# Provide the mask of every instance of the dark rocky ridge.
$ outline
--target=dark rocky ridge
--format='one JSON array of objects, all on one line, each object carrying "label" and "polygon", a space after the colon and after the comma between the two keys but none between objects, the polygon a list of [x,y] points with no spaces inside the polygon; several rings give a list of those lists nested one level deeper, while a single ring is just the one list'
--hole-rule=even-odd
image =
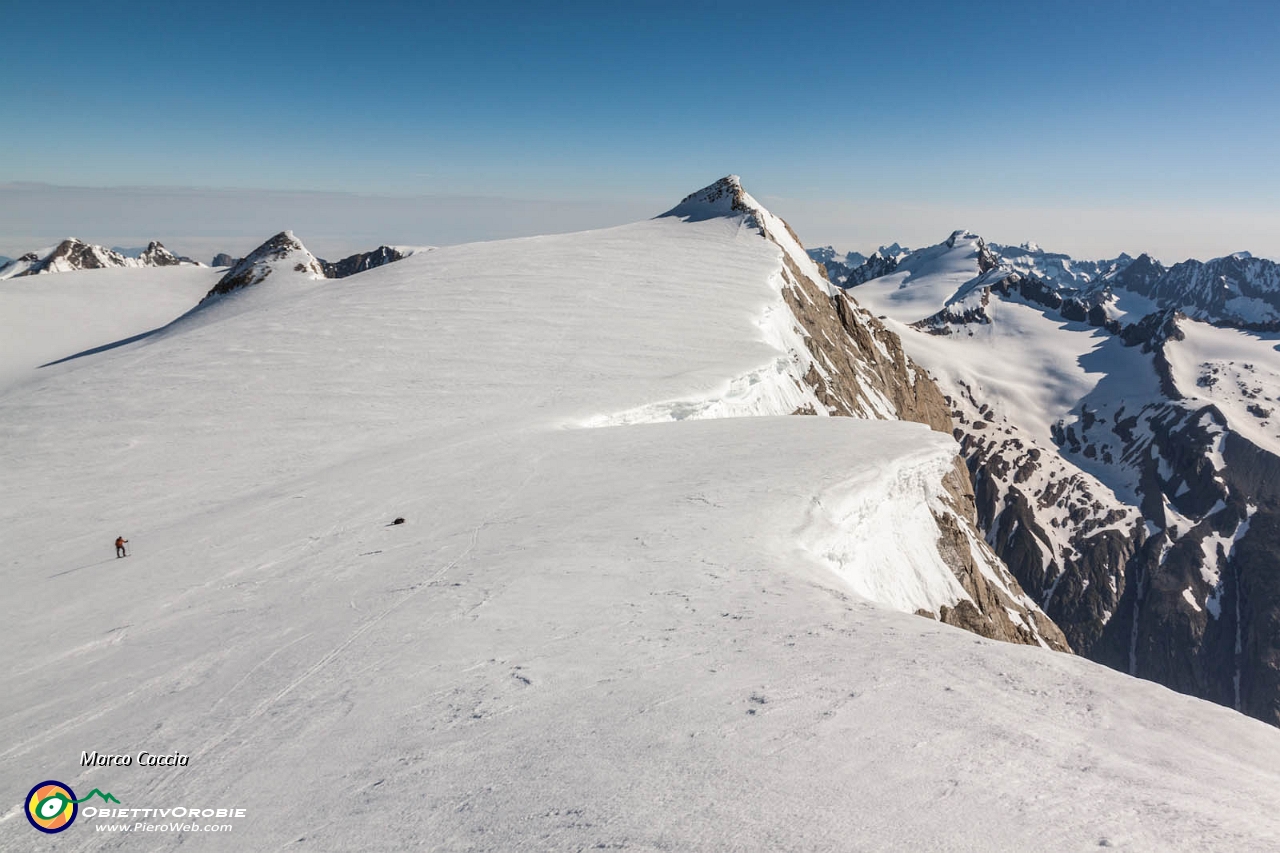
[{"label": "dark rocky ridge", "polygon": [[396,249],[383,245],[369,252],[354,254],[336,262],[320,261],[326,277],[336,279],[345,277],[403,259],[405,254]]}]

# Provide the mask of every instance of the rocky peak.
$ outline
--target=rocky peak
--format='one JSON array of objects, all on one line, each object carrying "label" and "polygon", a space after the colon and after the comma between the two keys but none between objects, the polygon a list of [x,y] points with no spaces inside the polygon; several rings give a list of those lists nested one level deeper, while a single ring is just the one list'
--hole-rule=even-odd
[{"label": "rocky peak", "polygon": [[685,197],[678,205],[662,214],[658,218],[675,217],[695,221],[739,214],[749,214],[755,212],[760,206],[744,191],[739,176],[729,175]]},{"label": "rocky peak", "polygon": [[1123,327],[1121,337],[1126,346],[1134,346],[1141,345],[1144,352],[1151,352],[1159,348],[1168,340],[1181,341],[1186,337],[1179,327],[1179,321],[1187,319],[1185,315],[1175,309],[1170,308],[1147,315],[1136,323]]},{"label": "rocky peak", "polygon": [[206,299],[260,283],[274,274],[301,276],[307,279],[321,279],[326,277],[321,263],[296,237],[291,231],[283,231],[272,237],[232,267],[205,297]]},{"label": "rocky peak", "polygon": [[215,268],[226,267],[230,267],[236,265],[241,259],[237,258],[225,253],[218,253],[212,259],[210,265]]},{"label": "rocky peak", "polygon": [[997,255],[988,246],[982,238],[978,238],[977,243],[977,257],[980,274],[985,274],[1000,266],[1000,261]]},{"label": "rocky peak", "polygon": [[1141,295],[1149,295],[1157,281],[1165,274],[1166,268],[1159,262],[1146,253],[1142,253],[1125,267],[1117,272],[1111,279],[1111,285],[1132,291]]},{"label": "rocky peak", "polygon": [[176,266],[185,263],[195,263],[187,259],[179,258],[157,241],[151,241],[146,248],[138,257],[139,262],[145,266]]},{"label": "rocky peak", "polygon": [[23,275],[31,275],[43,272],[64,271],[122,266],[129,266],[128,259],[118,253],[100,246],[88,244],[74,237],[70,237],[62,241],[41,263],[42,268],[29,271]]}]

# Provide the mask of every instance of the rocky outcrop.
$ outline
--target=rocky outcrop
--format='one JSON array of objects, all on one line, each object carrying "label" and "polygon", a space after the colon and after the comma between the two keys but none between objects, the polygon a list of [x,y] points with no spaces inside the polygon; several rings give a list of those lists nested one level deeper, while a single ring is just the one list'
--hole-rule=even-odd
[{"label": "rocky outcrop", "polygon": [[335,279],[347,277],[355,274],[403,259],[406,254],[394,248],[385,245],[369,252],[355,254],[333,263],[322,260],[320,262],[326,277]]},{"label": "rocky outcrop", "polygon": [[199,265],[199,263],[187,257],[175,255],[157,241],[152,241],[138,257],[139,264],[146,266],[163,267],[185,265]]},{"label": "rocky outcrop", "polygon": [[128,258],[104,247],[84,243],[74,238],[68,238],[62,242],[36,266],[20,275],[33,275],[48,272],[129,266]]},{"label": "rocky outcrop", "polygon": [[236,265],[242,259],[233,257],[225,253],[217,253],[212,259],[211,266],[215,268],[230,267]]}]

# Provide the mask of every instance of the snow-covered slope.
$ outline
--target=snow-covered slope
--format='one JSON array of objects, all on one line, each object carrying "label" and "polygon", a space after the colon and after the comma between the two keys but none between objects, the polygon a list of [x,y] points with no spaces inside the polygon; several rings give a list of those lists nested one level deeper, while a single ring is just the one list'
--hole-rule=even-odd
[{"label": "snow-covered slope", "polygon": [[195,306],[217,279],[217,273],[207,268],[185,265],[158,269],[140,268],[99,269],[70,272],[56,276],[22,277],[0,283],[0,389],[20,380],[38,378],[35,369],[43,364],[96,347],[103,346],[157,329]]},{"label": "snow-covered slope", "polygon": [[[209,298],[260,283],[274,273],[283,273],[284,277],[295,281],[344,278],[400,260],[417,251],[429,251],[430,247],[416,248],[382,246],[372,251],[352,255],[336,262],[328,262],[313,255],[290,230],[275,235],[244,258],[229,264],[230,268],[207,294]],[[228,256],[220,255],[214,258],[216,267],[219,260],[232,261]]]},{"label": "snow-covered slope", "polygon": [[1252,333],[1191,322],[1179,323],[1182,337],[1169,342],[1165,349],[1177,389],[1185,398],[1198,399],[1217,406],[1232,429],[1256,445],[1280,457],[1280,333]]},{"label": "snow-covered slope", "polygon": [[[892,270],[885,274],[883,265],[874,270],[878,275],[859,285],[856,293],[857,301],[874,313],[909,322],[926,317],[942,309],[962,286],[990,268],[990,254],[980,237],[965,230],[957,230],[943,243],[909,253],[891,264]],[[881,257],[878,253],[867,262],[869,266]],[[861,278],[859,271],[855,271],[855,278]]]},{"label": "snow-covered slope", "polygon": [[[1056,850],[1119,846],[1132,850],[1263,849],[1280,836],[1280,732],[1237,714],[1062,654],[994,642],[862,600],[840,572],[937,577],[923,538],[954,444],[921,424],[824,417],[691,418],[588,429],[601,417],[673,400],[707,400],[788,354],[761,329],[771,310],[814,296],[787,244],[760,238],[779,226],[759,211],[675,216],[603,231],[437,249],[336,282],[288,267],[217,298],[146,340],[45,368],[43,382],[0,393],[0,527],[14,544],[1,563],[4,691],[0,691],[0,780],[13,792],[49,778],[113,793],[125,808],[244,807],[231,833],[149,832],[146,849],[853,849]],[[134,837],[96,832],[90,816],[55,838],[37,834],[14,805],[0,815],[0,849],[137,849]],[[80,751],[184,753],[184,767],[80,767]],[[111,556],[116,534],[131,540],[128,559]]]}]

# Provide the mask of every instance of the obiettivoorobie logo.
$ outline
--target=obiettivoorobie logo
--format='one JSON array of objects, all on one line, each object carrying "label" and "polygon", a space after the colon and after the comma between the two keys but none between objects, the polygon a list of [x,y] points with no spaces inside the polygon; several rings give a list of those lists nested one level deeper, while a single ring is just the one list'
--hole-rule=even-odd
[{"label": "obiettivoorobie logo", "polygon": [[26,797],[25,812],[28,820],[35,829],[47,833],[58,833],[70,827],[78,815],[78,804],[97,796],[108,802],[120,803],[111,793],[104,793],[95,788],[86,797],[77,799],[70,786],[55,780],[47,780],[34,786]]}]

